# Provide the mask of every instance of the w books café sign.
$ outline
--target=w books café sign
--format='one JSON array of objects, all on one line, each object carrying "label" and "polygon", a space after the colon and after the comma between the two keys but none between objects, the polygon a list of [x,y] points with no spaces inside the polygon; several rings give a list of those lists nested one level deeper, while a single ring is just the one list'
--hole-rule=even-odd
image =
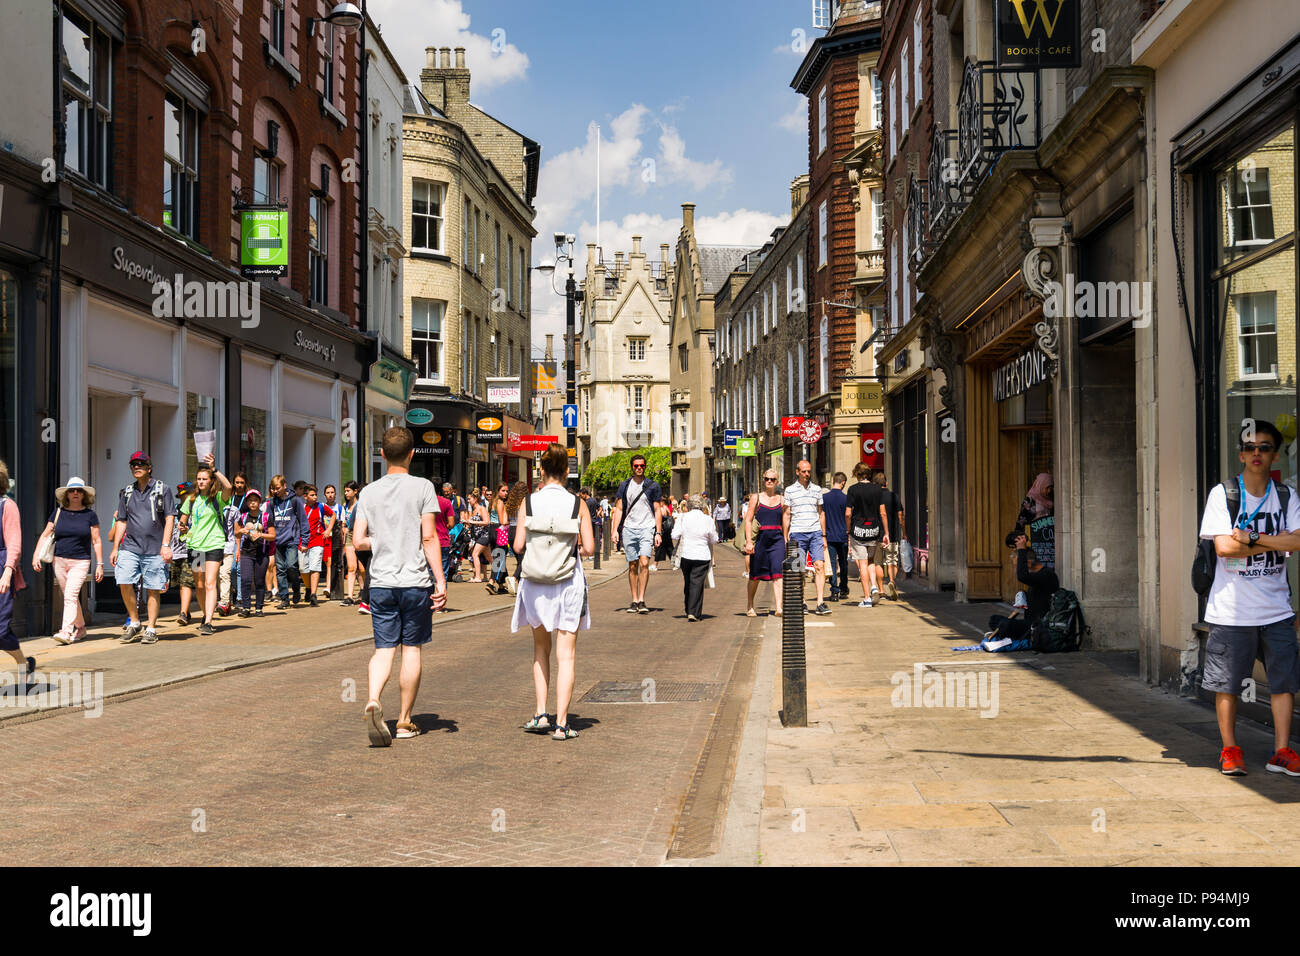
[{"label": "w books caf\u00e9 sign", "polygon": [[1078,67],[1081,63],[1081,0],[996,0],[996,62],[999,67],[1020,67],[1031,69]]}]

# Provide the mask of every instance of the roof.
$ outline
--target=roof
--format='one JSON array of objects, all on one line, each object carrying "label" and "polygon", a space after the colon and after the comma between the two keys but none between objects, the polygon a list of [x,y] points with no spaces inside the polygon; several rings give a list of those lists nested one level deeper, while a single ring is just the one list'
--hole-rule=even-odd
[{"label": "roof", "polygon": [[417,84],[407,84],[404,88],[403,113],[442,118],[447,118],[445,114],[432,105],[425,97]]},{"label": "roof", "polygon": [[714,246],[698,245],[698,250],[703,294],[716,293],[726,281],[732,271],[736,269],[746,254],[753,251],[747,247],[735,246]]}]

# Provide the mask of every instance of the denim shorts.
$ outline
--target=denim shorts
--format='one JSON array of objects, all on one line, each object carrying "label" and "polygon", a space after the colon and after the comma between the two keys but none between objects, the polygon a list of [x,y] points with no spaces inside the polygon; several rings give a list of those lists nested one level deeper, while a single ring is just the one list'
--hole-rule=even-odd
[{"label": "denim shorts", "polygon": [[310,547],[300,554],[300,570],[304,573],[321,571],[323,567],[323,556],[324,550],[323,546]]},{"label": "denim shorts", "polygon": [[1207,641],[1201,687],[1206,690],[1217,693],[1240,694],[1243,688],[1243,682],[1251,677],[1256,659],[1264,661],[1270,693],[1295,693],[1300,691],[1300,655],[1297,648],[1296,618],[1292,616],[1281,621],[1259,626],[1238,626],[1211,624]]},{"label": "denim shorts", "polygon": [[646,528],[623,528],[622,539],[625,557],[629,563],[635,562],[641,557],[646,557],[653,560],[655,530],[653,526]]},{"label": "denim shorts", "polygon": [[813,563],[825,561],[824,540],[823,533],[819,530],[808,532],[792,532],[790,538],[796,545],[799,550],[801,563],[805,561],[805,556],[810,555]]},{"label": "denim shorts", "polygon": [[141,582],[148,591],[163,591],[167,589],[168,583],[167,567],[160,554],[141,555],[119,548],[116,566],[114,570],[114,577],[117,584],[134,585]]},{"label": "denim shorts", "polygon": [[432,616],[431,597],[434,589],[425,587],[395,588],[383,588],[371,587],[369,603],[373,630],[374,647],[379,648],[393,648],[399,646],[419,646],[431,641]]}]

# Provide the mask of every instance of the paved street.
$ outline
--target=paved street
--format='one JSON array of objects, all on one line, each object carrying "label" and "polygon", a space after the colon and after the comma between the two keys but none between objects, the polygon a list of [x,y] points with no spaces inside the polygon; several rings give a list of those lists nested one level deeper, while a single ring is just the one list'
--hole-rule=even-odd
[{"label": "paved street", "polygon": [[[744,617],[739,564],[708,599],[719,615],[688,627],[681,609],[681,576],[667,569],[651,578],[649,617],[626,615],[626,582],[616,577],[590,591],[595,628],[579,637],[576,699],[601,680],[632,682],[639,701],[646,677],[667,690],[675,680],[716,686],[702,701],[649,704],[574,703],[571,722],[582,737],[565,743],[527,734],[519,728],[531,713],[531,639],[507,633],[509,606],[464,621],[439,619],[427,656],[416,720],[427,733],[384,749],[369,749],[362,721],[368,648],[364,643],[270,665],[241,669],[106,703],[101,717],[86,720],[78,711],[0,723],[0,752],[8,765],[32,769],[9,787],[0,845],[32,864],[371,864],[422,863],[653,864],[663,861],[721,690],[747,626],[760,624]],[[398,708],[395,678],[382,700],[390,724]],[[151,649],[134,647],[100,651],[101,659],[130,652],[138,659]],[[346,610],[292,611],[293,617],[344,615]],[[345,700],[349,680],[356,683],[355,700]],[[335,628],[355,634],[351,621]]]}]

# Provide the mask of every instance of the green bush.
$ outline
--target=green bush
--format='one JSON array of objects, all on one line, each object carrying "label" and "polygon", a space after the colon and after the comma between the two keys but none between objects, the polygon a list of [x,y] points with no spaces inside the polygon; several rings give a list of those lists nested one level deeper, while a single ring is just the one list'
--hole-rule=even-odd
[{"label": "green bush", "polygon": [[597,494],[613,490],[623,481],[631,477],[631,459],[636,455],[643,455],[646,459],[646,476],[665,487],[670,483],[671,456],[669,447],[649,447],[622,451],[592,461],[582,473],[582,484],[591,487]]}]

